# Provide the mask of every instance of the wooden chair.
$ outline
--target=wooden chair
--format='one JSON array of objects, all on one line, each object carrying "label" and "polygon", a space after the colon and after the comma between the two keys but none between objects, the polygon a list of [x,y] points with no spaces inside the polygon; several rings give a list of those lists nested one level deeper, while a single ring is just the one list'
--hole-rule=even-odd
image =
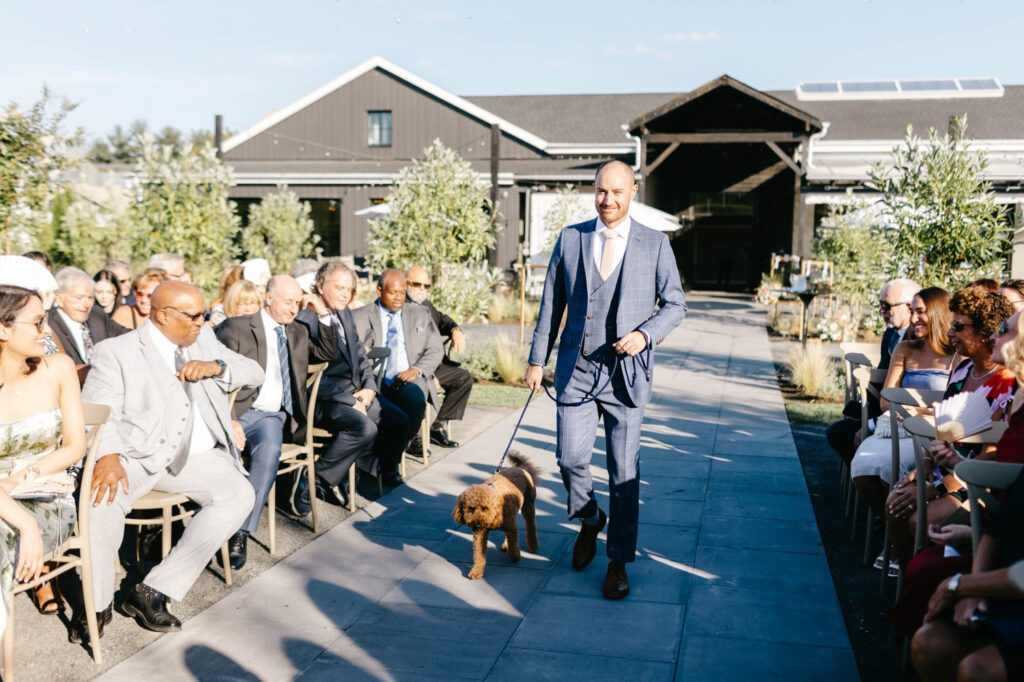
[{"label": "wooden chair", "polygon": [[[314,418],[317,398],[322,377],[328,363],[321,363],[308,367],[308,373],[305,385],[309,395],[304,444],[285,443],[282,447],[279,468],[277,476],[293,471],[303,466],[307,466],[307,471],[312,517],[313,533],[319,532],[318,516],[315,501],[315,465]],[[268,509],[269,553],[273,556],[276,552],[276,477],[268,494],[267,505]]]},{"label": "wooden chair", "polygon": [[[112,411],[108,406],[85,403],[83,407],[86,426],[91,427],[87,435],[87,449],[79,488],[84,492],[79,496],[77,524],[74,533],[58,547],[49,561],[58,564],[55,568],[26,583],[15,583],[11,596],[34,588],[74,568],[79,567],[83,592],[83,607],[86,613],[90,647],[95,664],[103,664],[93,594],[93,584],[89,527],[89,518],[91,503],[87,492],[90,488],[102,430]],[[14,625],[12,608],[3,637],[3,680],[14,680]]]},{"label": "wooden chair", "polygon": [[[190,499],[182,494],[152,490],[133,503],[131,512],[160,511],[159,516],[127,516],[124,524],[139,527],[161,525],[161,558],[167,557],[171,549],[171,534],[173,522],[184,521],[195,515],[196,510]],[[221,546],[221,559],[223,566],[223,580],[229,587],[232,583],[228,541]],[[228,393],[228,410],[229,416],[240,388]],[[141,565],[141,557],[137,544],[136,551],[137,564]]]},{"label": "wooden chair", "polygon": [[996,490],[1004,490],[1016,481],[1024,470],[1024,465],[977,460],[966,460],[957,465],[954,473],[967,484],[972,532],[973,546],[976,552],[982,533],[982,508],[992,513],[997,513],[1000,503],[992,493]]}]

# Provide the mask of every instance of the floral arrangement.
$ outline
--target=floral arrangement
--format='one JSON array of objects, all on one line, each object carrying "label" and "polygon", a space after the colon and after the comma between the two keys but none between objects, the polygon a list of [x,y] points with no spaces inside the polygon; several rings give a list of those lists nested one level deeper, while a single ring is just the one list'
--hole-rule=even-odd
[{"label": "floral arrangement", "polygon": [[855,339],[858,328],[858,321],[848,310],[842,310],[822,318],[818,323],[816,331],[820,339],[824,342],[841,343]]},{"label": "floral arrangement", "polygon": [[755,293],[755,300],[759,303],[769,305],[777,303],[779,299],[778,289],[779,283],[767,275],[762,275],[762,280]]}]

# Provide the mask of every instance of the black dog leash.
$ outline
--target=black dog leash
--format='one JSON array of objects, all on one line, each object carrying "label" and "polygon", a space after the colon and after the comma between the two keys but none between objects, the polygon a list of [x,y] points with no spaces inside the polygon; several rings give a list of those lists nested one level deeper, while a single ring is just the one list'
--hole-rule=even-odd
[{"label": "black dog leash", "polygon": [[535,393],[531,390],[518,420],[513,430],[512,435],[495,471],[495,473],[501,471],[503,463],[505,460],[511,448],[518,430],[522,422],[533,395]]}]

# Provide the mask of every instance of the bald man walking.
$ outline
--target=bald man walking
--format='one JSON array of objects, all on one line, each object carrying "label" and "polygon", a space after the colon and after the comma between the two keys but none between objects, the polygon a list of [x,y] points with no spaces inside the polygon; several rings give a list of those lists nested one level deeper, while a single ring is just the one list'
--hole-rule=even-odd
[{"label": "bald man walking", "polygon": [[639,510],[639,440],[644,409],[652,394],[653,347],[684,319],[686,307],[673,252],[666,236],[629,218],[629,205],[637,191],[632,169],[620,160],[602,164],[595,177],[595,202],[598,218],[564,228],[552,253],[524,381],[532,390],[540,389],[543,370],[557,338],[563,312],[567,311],[565,328],[560,337],[554,383],[558,398],[556,455],[568,497],[568,515],[583,522],[572,555],[572,568],[583,571],[596,555],[596,539],[608,518],[594,497],[590,466],[598,422],[604,420],[610,493],[610,519],[606,545],[609,564],[601,593],[608,599],[622,599],[630,593],[625,564],[634,561]]}]

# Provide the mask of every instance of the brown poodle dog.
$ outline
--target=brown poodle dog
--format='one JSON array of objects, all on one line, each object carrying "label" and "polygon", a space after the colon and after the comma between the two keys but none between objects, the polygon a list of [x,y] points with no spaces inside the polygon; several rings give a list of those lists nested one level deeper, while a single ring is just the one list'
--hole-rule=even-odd
[{"label": "brown poodle dog", "polygon": [[538,548],[535,519],[536,480],[539,474],[538,469],[526,458],[514,451],[508,453],[511,466],[500,471],[481,484],[472,485],[459,495],[453,513],[453,521],[469,526],[474,532],[473,546],[474,550],[473,564],[468,574],[469,579],[480,579],[484,574],[489,530],[499,530],[505,532],[505,540],[500,549],[507,552],[512,562],[519,562],[520,556],[519,531],[517,521],[518,512],[522,512],[526,528],[526,546],[529,552],[536,552]]}]

